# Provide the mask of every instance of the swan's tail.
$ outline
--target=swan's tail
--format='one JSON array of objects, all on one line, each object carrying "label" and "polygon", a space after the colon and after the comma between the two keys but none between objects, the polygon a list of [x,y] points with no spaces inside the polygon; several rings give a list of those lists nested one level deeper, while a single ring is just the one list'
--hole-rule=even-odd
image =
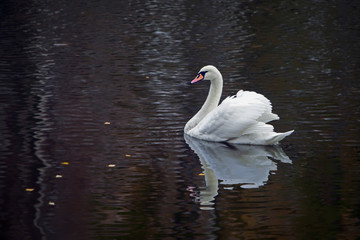
[{"label": "swan's tail", "polygon": [[293,133],[294,131],[295,130],[290,130],[292,131],[288,131],[283,133],[277,133],[275,136],[268,140],[268,144],[271,145],[277,144],[286,137]]}]

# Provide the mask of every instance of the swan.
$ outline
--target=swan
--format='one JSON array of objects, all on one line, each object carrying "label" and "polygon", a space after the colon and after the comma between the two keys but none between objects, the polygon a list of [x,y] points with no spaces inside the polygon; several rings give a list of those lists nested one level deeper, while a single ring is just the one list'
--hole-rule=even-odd
[{"label": "swan", "polygon": [[202,80],[208,80],[211,82],[208,95],[202,107],[186,124],[184,128],[185,134],[198,139],[216,142],[225,142],[241,144],[260,145],[274,145],[279,143],[283,139],[291,134],[294,130],[281,133],[274,132],[274,127],[267,122],[280,119],[277,114],[272,113],[272,106],[270,101],[262,95],[251,91],[247,91],[239,90],[236,95],[227,97],[219,106],[220,97],[222,93],[223,83],[223,79],[219,70],[215,67],[211,65],[207,65],[202,68],[191,82],[193,84]]}]

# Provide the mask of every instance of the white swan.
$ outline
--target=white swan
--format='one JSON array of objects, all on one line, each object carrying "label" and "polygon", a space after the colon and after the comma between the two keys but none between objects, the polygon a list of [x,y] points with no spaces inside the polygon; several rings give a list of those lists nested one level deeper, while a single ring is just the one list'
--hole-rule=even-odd
[{"label": "white swan", "polygon": [[195,79],[190,82],[193,83],[203,80],[210,80],[211,82],[209,93],[204,104],[201,108],[185,125],[184,132],[189,135],[196,138],[209,141],[259,145],[272,145],[276,144],[287,136],[291,134],[293,130],[282,133],[275,133],[272,125],[267,124],[268,122],[279,119],[278,115],[272,113],[272,108],[271,103],[267,98],[260,94],[254,92],[239,90],[236,95],[228,97],[219,105],[219,101],[222,93],[223,81],[222,75],[216,67],[209,65],[201,69]]}]

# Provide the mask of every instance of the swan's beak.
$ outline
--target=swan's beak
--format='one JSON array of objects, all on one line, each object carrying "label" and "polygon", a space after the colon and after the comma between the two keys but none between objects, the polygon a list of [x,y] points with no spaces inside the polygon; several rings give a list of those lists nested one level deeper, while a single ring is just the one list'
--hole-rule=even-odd
[{"label": "swan's beak", "polygon": [[191,84],[195,83],[203,79],[204,78],[203,74],[199,73],[196,77],[196,78],[191,81]]}]

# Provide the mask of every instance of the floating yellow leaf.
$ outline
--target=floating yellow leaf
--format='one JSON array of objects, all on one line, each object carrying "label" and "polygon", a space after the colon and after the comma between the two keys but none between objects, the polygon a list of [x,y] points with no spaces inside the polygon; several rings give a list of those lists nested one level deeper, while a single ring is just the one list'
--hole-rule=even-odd
[{"label": "floating yellow leaf", "polygon": [[26,188],[25,191],[30,192],[34,191],[34,188]]},{"label": "floating yellow leaf", "polygon": [[151,76],[146,76],[146,79],[149,79],[150,77]]},{"label": "floating yellow leaf", "polygon": [[128,154],[125,154],[126,157],[130,157],[132,155]]},{"label": "floating yellow leaf", "polygon": [[205,174],[204,173],[200,173],[199,176],[204,176]]},{"label": "floating yellow leaf", "polygon": [[52,206],[56,205],[55,204],[54,202],[50,201],[47,203]]},{"label": "floating yellow leaf", "polygon": [[105,125],[110,125],[110,122],[104,122]]},{"label": "floating yellow leaf", "polygon": [[58,178],[62,178],[62,175],[57,175],[54,177]]},{"label": "floating yellow leaf", "polygon": [[69,165],[69,162],[63,162],[60,164],[65,165]]},{"label": "floating yellow leaf", "polygon": [[109,164],[108,167],[115,167],[117,165],[113,164]]}]

